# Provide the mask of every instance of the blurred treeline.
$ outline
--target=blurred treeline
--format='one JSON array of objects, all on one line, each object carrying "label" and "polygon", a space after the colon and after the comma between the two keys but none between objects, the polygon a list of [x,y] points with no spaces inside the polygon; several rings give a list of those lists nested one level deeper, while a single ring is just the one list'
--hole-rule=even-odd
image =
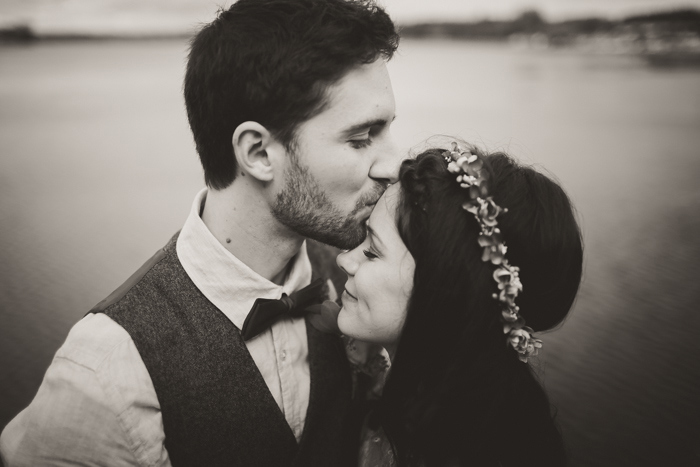
[{"label": "blurred treeline", "polygon": [[549,45],[570,45],[584,37],[608,36],[627,37],[638,41],[657,40],[697,40],[700,48],[700,11],[692,9],[684,9],[672,11],[632,16],[617,20],[594,17],[569,20],[557,22],[548,22],[536,11],[532,10],[524,12],[515,19],[506,21],[484,20],[473,22],[453,22],[425,23],[406,25],[402,28],[402,37],[422,38],[436,37],[457,39],[498,41],[515,39],[531,36],[539,36],[547,41]]}]

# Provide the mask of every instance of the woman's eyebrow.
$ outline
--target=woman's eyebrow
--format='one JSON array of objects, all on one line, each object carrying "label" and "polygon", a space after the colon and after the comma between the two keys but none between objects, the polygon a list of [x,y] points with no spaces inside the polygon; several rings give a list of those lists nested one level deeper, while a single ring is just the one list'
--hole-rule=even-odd
[{"label": "woman's eyebrow", "polygon": [[368,235],[370,236],[372,241],[375,243],[377,243],[385,250],[384,245],[380,237],[379,237],[374,229],[368,223],[367,226]]}]

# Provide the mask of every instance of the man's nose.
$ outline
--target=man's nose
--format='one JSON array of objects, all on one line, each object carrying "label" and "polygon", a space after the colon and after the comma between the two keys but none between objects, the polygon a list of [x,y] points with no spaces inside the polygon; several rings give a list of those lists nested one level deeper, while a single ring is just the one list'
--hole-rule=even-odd
[{"label": "man's nose", "polygon": [[402,151],[400,150],[393,137],[389,135],[384,144],[377,148],[377,152],[376,159],[370,170],[369,177],[383,184],[391,184],[397,182],[401,161],[405,158]]}]

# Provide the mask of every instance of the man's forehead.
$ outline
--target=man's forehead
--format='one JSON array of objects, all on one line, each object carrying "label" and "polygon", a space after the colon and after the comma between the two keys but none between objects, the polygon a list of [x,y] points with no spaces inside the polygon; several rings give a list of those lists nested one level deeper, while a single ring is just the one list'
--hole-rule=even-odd
[{"label": "man's forehead", "polygon": [[389,75],[383,60],[378,60],[370,64],[358,66],[350,70],[340,79],[326,89],[326,103],[321,114],[336,114],[345,118],[349,126],[365,124],[374,120],[393,121],[395,110],[395,103]]}]

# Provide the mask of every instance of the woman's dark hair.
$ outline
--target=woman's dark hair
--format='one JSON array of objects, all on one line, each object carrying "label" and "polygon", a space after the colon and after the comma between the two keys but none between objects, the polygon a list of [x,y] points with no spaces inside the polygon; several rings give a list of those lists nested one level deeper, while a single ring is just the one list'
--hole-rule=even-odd
[{"label": "woman's dark hair", "polygon": [[184,95],[190,125],[203,167],[207,185],[216,189],[225,188],[235,179],[236,161],[232,154],[231,138],[236,127],[244,121],[255,121],[266,127],[280,142],[289,148],[294,141],[295,131],[300,124],[322,111],[327,102],[326,89],[354,67],[371,63],[381,57],[389,60],[397,48],[399,37],[389,16],[370,0],[239,0],[198,32],[191,44],[184,85]]},{"label": "woman's dark hair", "polygon": [[[543,465],[565,465],[565,450],[547,396],[528,364],[522,363],[504,336],[498,302],[491,297],[498,288],[492,276],[495,266],[481,260],[482,248],[478,245],[479,224],[461,205],[468,199],[468,191],[460,187],[446,166],[442,150],[432,149],[404,162],[400,172],[401,196],[397,210],[397,223],[400,235],[416,262],[413,291],[408,306],[407,317],[384,392],[376,413],[395,449],[400,465]],[[503,153],[480,154],[490,175],[490,192],[496,204],[509,210],[498,217],[499,226],[508,249],[506,256],[511,264],[519,267],[523,290],[517,298],[520,314],[535,331],[550,329],[563,321],[573,304],[581,280],[583,247],[580,232],[570,201],[560,186],[534,169],[520,165]]]}]

